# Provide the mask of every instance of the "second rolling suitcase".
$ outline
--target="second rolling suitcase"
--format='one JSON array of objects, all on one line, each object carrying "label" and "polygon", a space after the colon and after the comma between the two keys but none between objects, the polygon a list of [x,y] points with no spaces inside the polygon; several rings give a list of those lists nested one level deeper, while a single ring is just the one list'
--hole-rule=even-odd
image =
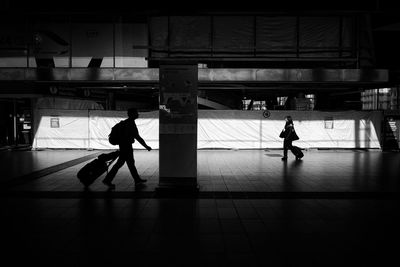
[{"label": "second rolling suitcase", "polygon": [[304,155],[300,148],[296,146],[292,146],[292,150],[291,148],[292,153],[296,156],[296,159],[301,159]]}]

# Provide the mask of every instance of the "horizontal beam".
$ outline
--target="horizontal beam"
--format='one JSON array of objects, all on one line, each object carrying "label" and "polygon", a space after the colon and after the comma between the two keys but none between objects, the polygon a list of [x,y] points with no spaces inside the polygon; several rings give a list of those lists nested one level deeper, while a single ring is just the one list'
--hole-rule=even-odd
[{"label": "horizontal beam", "polygon": [[345,83],[369,82],[373,83],[378,82],[388,82],[389,78],[388,71],[380,69],[204,69],[207,70],[202,72],[200,68],[199,73],[199,81],[213,81],[217,82],[226,81],[231,82],[235,81],[242,82],[268,82],[272,83],[279,82],[292,82],[296,83],[300,82],[323,83],[336,83],[347,82]]},{"label": "horizontal beam", "polygon": [[198,97],[197,99],[197,103],[201,105],[205,106],[218,110],[227,110],[231,109],[230,107],[226,106],[202,97]]},{"label": "horizontal beam", "polygon": [[[315,57],[305,57],[301,58],[295,57],[283,57],[263,56],[257,55],[257,57],[253,56],[246,56],[226,57],[219,56],[221,57],[214,56],[190,57],[190,60],[194,60],[200,62],[273,62],[271,63],[278,62],[293,62],[297,63],[328,62],[351,63],[357,63],[357,58],[337,58]],[[187,57],[181,56],[176,56],[170,55],[174,52],[170,52],[169,60],[182,60],[187,59]],[[155,61],[162,61],[166,59],[162,57],[149,57],[148,60]],[[281,52],[281,54],[290,54],[290,52]],[[258,54],[262,54],[262,52],[258,52]],[[224,51],[225,55],[228,52]]]},{"label": "horizontal beam", "polygon": [[85,81],[105,81],[103,82],[114,81],[158,81],[159,77],[159,70],[152,68],[42,68],[0,68],[0,81],[16,81],[20,80],[27,81],[58,81],[62,82]]},{"label": "horizontal beam", "polygon": [[[233,68],[204,69],[200,68],[198,71],[198,79],[200,83],[205,83],[209,82],[222,83],[226,82],[233,83],[237,82],[274,83],[381,83],[389,82],[389,72],[385,69],[261,69],[253,68],[249,69]],[[114,82],[130,83],[151,82],[158,83],[159,77],[159,68],[51,68],[47,69],[35,68],[0,68],[0,82],[13,81],[54,82]]]}]

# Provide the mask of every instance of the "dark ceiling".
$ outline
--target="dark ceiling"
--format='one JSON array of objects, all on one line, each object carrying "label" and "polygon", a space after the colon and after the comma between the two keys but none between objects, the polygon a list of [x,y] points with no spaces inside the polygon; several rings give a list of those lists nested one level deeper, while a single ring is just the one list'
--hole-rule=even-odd
[{"label": "dark ceiling", "polygon": [[2,0],[4,6],[8,11],[49,12],[97,12],[104,11],[109,12],[113,11],[118,12],[195,12],[199,11],[220,12],[240,11],[241,12],[251,11],[262,12],[275,12],[280,11],[285,12],[317,10],[346,11],[392,11],[399,8],[397,2],[392,0],[365,0],[361,1],[343,0],[332,0],[328,1],[312,0],[295,1],[291,0],[259,1],[253,0],[248,1],[208,0],[186,1],[173,0],[165,1],[137,1],[115,0],[111,1],[79,0],[58,1],[42,0],[31,1],[25,0],[16,1],[14,0]]},{"label": "dark ceiling", "polygon": [[355,13],[370,14],[371,27],[376,61],[376,68],[388,69],[396,71],[400,69],[400,25],[400,9],[398,1],[386,0],[365,0],[361,1],[343,0],[332,0],[328,1],[316,0],[292,1],[286,0],[264,1],[248,0],[244,1],[208,0],[183,1],[175,0],[156,1],[132,0],[128,1],[116,0],[106,2],[97,0],[69,0],[65,1],[43,0],[32,1],[24,0],[19,1],[11,0],[2,0],[0,4],[0,14],[2,19],[13,18],[17,19],[25,16],[41,16],[54,18],[60,15],[78,14],[84,16],[100,18],[109,18],[111,14],[135,17],[139,15],[148,16],[160,14],[174,15],[213,14],[247,14],[268,13],[281,15],[288,14],[338,14]]}]

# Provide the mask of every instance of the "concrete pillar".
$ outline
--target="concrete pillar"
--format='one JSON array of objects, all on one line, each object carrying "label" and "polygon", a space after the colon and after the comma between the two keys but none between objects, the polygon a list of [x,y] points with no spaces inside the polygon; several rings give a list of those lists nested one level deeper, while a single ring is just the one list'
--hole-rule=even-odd
[{"label": "concrete pillar", "polygon": [[105,109],[110,110],[115,110],[116,108],[115,96],[114,92],[108,92],[107,97],[107,108]]},{"label": "concrete pillar", "polygon": [[160,83],[159,136],[159,185],[157,189],[158,192],[198,192],[197,179],[197,120],[198,116],[197,109],[197,90],[198,74],[197,63],[168,63],[160,65],[159,71]]}]

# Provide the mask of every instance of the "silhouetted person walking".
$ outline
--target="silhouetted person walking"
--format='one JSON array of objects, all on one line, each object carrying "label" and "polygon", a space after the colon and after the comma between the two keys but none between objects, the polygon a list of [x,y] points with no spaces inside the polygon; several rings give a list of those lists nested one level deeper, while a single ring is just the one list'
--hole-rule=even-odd
[{"label": "silhouetted person walking", "polygon": [[300,160],[304,155],[301,151],[301,149],[297,147],[292,145],[292,142],[299,139],[295,131],[293,121],[291,117],[292,116],[287,116],[286,115],[285,120],[286,121],[285,126],[280,135],[281,138],[284,138],[283,148],[283,152],[284,154],[282,158],[282,160],[286,161],[287,159],[287,155],[289,148],[295,156],[296,160]]},{"label": "silhouetted person walking", "polygon": [[119,148],[120,154],[118,160],[112,168],[108,173],[103,181],[103,183],[111,188],[116,188],[112,181],[118,171],[123,165],[126,162],[136,185],[147,181],[146,179],[141,179],[139,175],[135,166],[135,162],[133,154],[133,150],[132,145],[135,141],[135,139],[144,147],[150,152],[152,148],[146,144],[146,143],[139,134],[135,121],[139,116],[138,111],[134,108],[130,108],[128,111],[128,119],[121,122],[121,127],[119,131]]}]

